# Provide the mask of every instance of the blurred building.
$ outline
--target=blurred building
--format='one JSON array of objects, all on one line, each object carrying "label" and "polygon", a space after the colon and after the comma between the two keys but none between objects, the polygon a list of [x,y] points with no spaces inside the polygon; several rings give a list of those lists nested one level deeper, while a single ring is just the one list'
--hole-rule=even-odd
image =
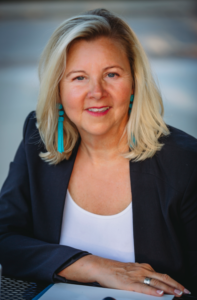
[{"label": "blurred building", "polygon": [[44,47],[55,28],[65,19],[91,9],[102,7],[110,10],[125,20],[135,32],[145,49],[150,61],[154,76],[160,87],[164,102],[166,122],[187,132],[197,138],[197,83],[197,9],[196,0],[144,1],[84,1],[49,1],[30,2],[24,1],[0,2],[0,119],[0,152],[0,188],[8,172],[9,163],[13,158],[22,137],[22,126],[27,114],[36,107],[39,85],[37,70],[38,60]]}]

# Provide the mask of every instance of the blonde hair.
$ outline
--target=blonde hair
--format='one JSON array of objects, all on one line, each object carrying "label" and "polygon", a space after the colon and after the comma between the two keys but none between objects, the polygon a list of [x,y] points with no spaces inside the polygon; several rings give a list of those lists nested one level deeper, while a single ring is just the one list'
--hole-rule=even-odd
[{"label": "blonde hair", "polygon": [[57,103],[60,103],[59,88],[59,83],[66,67],[66,56],[69,48],[72,42],[78,39],[82,39],[91,40],[103,36],[113,39],[122,44],[125,50],[130,63],[134,84],[134,100],[132,110],[127,125],[125,129],[127,134],[129,147],[131,151],[125,154],[125,157],[136,161],[143,160],[154,155],[163,145],[159,142],[159,138],[163,135],[168,135],[169,131],[163,119],[163,114],[164,110],[161,96],[153,78],[147,57],[137,37],[130,27],[122,20],[105,9],[96,9],[64,21],[56,30],[51,37],[41,56],[39,67],[40,85],[40,90],[36,113],[38,130],[48,152],[39,154],[42,158],[52,164],[56,164],[63,160],[69,158],[74,148],[79,137],[78,131],[76,127],[66,115],[64,121],[64,147],[65,151],[62,153],[57,152],[57,136],[58,116]]}]

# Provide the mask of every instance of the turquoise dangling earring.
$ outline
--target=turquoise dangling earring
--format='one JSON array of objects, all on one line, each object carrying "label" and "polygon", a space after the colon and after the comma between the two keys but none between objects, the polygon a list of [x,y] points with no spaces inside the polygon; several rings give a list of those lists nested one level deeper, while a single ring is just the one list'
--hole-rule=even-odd
[{"label": "turquoise dangling earring", "polygon": [[64,152],[64,147],[63,132],[63,123],[64,119],[63,114],[64,116],[64,111],[60,109],[64,108],[63,107],[62,104],[58,104],[59,113],[58,122],[58,152],[60,153]]},{"label": "turquoise dangling earring", "polygon": [[132,107],[133,106],[134,94],[132,94],[130,98],[129,111],[129,115],[130,115]]}]

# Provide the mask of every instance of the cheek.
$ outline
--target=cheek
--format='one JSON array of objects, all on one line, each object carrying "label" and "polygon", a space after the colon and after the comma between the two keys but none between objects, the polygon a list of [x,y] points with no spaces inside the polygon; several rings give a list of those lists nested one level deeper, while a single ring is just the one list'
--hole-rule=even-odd
[{"label": "cheek", "polygon": [[75,89],[73,87],[73,89],[69,87],[68,88],[64,86],[65,87],[60,88],[60,92],[61,102],[64,108],[64,110],[69,119],[77,126],[81,119],[81,113],[83,109],[83,102],[82,97],[80,92]]},{"label": "cheek", "polygon": [[128,106],[129,104],[130,97],[131,95],[132,89],[130,85],[131,84],[120,83],[120,84],[116,86],[116,91],[115,96],[117,100],[117,103],[122,106]]},{"label": "cheek", "polygon": [[75,109],[80,107],[81,101],[80,102],[81,96],[79,92],[79,91],[74,88],[66,87],[65,86],[63,87],[60,86],[60,93],[61,101],[63,105],[65,110],[67,111]]}]

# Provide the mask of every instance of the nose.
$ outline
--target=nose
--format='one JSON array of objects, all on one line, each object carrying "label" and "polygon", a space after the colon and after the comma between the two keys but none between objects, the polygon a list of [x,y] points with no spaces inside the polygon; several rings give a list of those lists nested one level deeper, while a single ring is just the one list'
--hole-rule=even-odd
[{"label": "nose", "polygon": [[88,95],[89,98],[93,98],[97,100],[101,99],[106,93],[106,92],[103,86],[102,80],[96,79],[90,81],[90,85]]}]

